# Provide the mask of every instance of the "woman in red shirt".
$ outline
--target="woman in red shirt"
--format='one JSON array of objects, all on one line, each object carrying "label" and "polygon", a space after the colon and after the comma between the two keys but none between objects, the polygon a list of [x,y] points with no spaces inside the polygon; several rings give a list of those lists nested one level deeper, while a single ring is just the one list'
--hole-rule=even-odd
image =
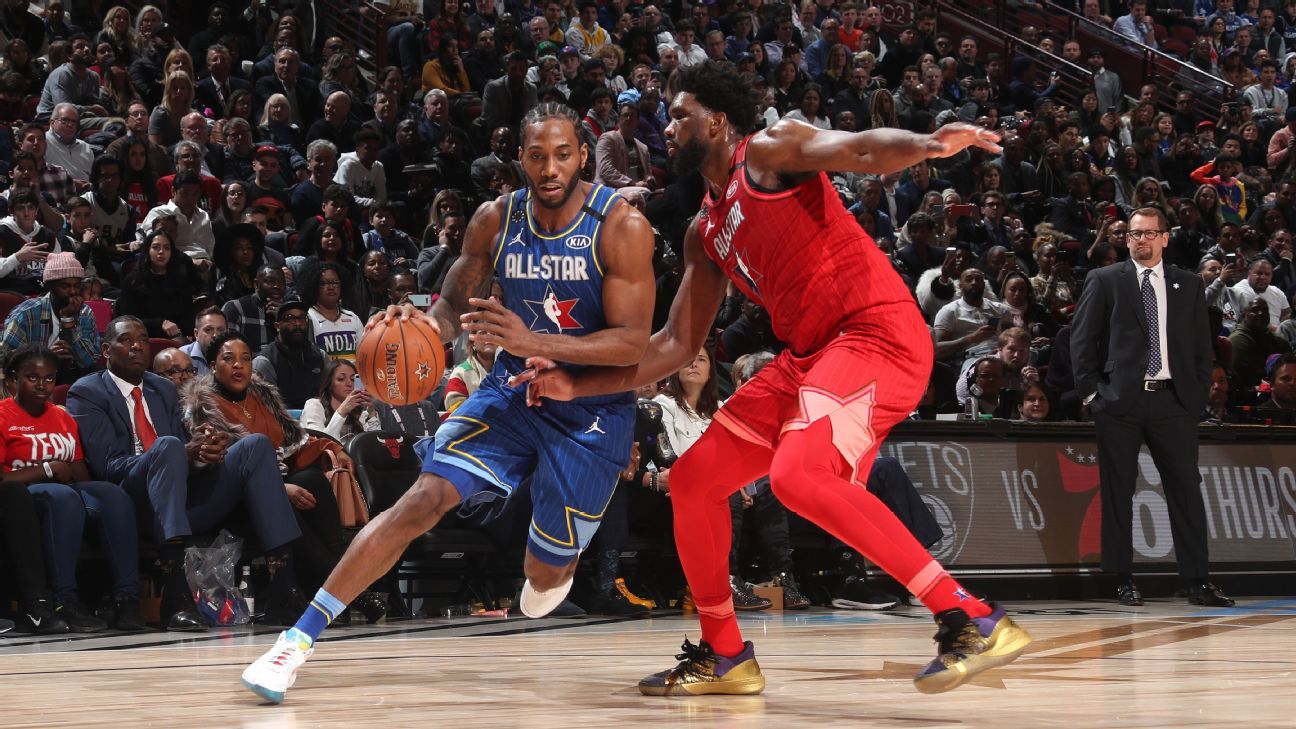
[{"label": "woman in red shirt", "polygon": [[[96,529],[113,575],[114,603],[111,625],[119,630],[139,631],[145,629],[139,612],[138,541],[134,507],[128,495],[116,484],[92,480],[84,461],[76,422],[65,410],[48,402],[57,376],[58,356],[44,345],[24,345],[11,352],[4,366],[5,388],[15,395],[0,402],[0,471],[5,481],[26,485],[42,518],[42,540],[58,616],[75,632],[99,632],[111,626],[80,604],[76,589],[76,566],[87,516]],[[37,633],[41,627],[33,616],[29,621]]]}]

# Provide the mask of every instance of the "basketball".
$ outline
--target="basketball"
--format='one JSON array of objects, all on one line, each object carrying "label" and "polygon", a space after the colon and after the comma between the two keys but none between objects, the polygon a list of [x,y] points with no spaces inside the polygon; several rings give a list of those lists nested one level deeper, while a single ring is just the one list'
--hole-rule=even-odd
[{"label": "basketball", "polygon": [[428,398],[440,383],[445,366],[445,349],[435,329],[424,318],[380,324],[365,334],[357,350],[357,370],[364,387],[376,398],[390,405],[399,406],[415,403]]}]

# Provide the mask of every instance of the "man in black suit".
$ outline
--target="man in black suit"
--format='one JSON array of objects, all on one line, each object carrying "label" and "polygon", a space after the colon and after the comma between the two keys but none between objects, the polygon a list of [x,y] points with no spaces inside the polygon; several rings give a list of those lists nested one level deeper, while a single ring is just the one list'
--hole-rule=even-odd
[{"label": "man in black suit", "polygon": [[1102,568],[1119,574],[1118,600],[1123,605],[1143,605],[1142,597],[1132,578],[1132,507],[1140,447],[1146,442],[1161,477],[1181,577],[1189,581],[1189,600],[1194,604],[1228,608],[1234,602],[1209,581],[1206,521],[1198,471],[1197,424],[1211,382],[1212,348],[1202,282],[1198,276],[1162,262],[1169,236],[1166,216],[1157,208],[1142,208],[1131,214],[1127,239],[1132,259],[1090,272],[1072,324],[1071,347],[1076,389],[1092,414],[1096,426],[1102,500]]},{"label": "man in black suit", "polygon": [[274,74],[258,79],[255,85],[257,104],[262,105],[272,94],[281,93],[288,98],[292,112],[292,121],[307,130],[321,115],[322,103],[317,83],[300,76],[301,64],[297,51],[291,48],[282,48],[275,53]]},{"label": "man in black suit", "polygon": [[484,130],[492,130],[505,125],[517,132],[522,116],[537,103],[537,91],[535,85],[525,80],[528,62],[526,55],[519,51],[514,51],[506,57],[506,75],[486,83],[482,96],[483,100],[482,113],[475,123]]},{"label": "man in black suit", "polygon": [[236,91],[245,89],[251,91],[253,86],[249,81],[232,75],[232,56],[228,48],[222,45],[212,45],[207,50],[205,56],[206,67],[209,75],[198,81],[196,88],[196,96],[201,105],[213,110],[219,118],[223,115],[231,95]]}]

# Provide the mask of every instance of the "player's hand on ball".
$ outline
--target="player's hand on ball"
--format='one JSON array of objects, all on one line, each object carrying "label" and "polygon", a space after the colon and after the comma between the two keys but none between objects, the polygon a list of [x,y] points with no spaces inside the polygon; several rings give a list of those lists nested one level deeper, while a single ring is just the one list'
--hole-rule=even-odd
[{"label": "player's hand on ball", "polygon": [[495,297],[489,299],[469,298],[469,304],[479,309],[461,316],[461,322],[464,330],[469,333],[470,341],[476,344],[493,344],[515,356],[522,357],[530,357],[539,354],[538,348],[539,342],[536,334],[527,327],[520,317],[506,307]]},{"label": "player's hand on ball", "polygon": [[385,311],[378,312],[370,319],[365,328],[366,332],[379,325],[383,324],[408,321],[412,319],[422,319],[440,334],[440,330],[434,318],[426,314],[420,309],[406,302],[399,305],[389,305]]},{"label": "player's hand on ball", "polygon": [[933,157],[947,157],[973,146],[994,154],[1000,154],[1002,149],[999,143],[1003,137],[998,133],[975,125],[964,123],[951,123],[943,126],[930,135],[927,148]]}]

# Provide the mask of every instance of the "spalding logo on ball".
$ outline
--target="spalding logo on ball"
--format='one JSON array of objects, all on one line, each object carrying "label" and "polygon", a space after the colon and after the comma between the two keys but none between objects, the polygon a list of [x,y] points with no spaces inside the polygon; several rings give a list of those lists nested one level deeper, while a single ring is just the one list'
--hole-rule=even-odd
[{"label": "spalding logo on ball", "polygon": [[357,369],[364,387],[375,397],[391,405],[398,406],[419,402],[429,397],[439,384],[445,365],[445,350],[436,331],[426,319],[412,319],[404,322],[397,321],[380,324],[365,334],[357,349]]}]

